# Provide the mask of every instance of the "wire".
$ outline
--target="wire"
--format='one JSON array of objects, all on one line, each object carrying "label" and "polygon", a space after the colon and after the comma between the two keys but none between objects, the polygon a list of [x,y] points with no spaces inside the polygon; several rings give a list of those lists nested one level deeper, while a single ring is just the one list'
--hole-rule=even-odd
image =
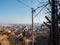
[{"label": "wire", "polygon": [[35,15],[35,17],[39,15],[38,14],[42,11],[44,7]]},{"label": "wire", "polygon": [[44,4],[46,5],[43,5],[41,10],[35,15],[35,17],[42,11],[44,7],[48,5],[49,4]]},{"label": "wire", "polygon": [[39,24],[41,23],[41,19],[40,21],[39,16],[36,16]]},{"label": "wire", "polygon": [[48,3],[46,4],[44,4],[36,8],[35,10],[37,10],[37,9],[42,7],[48,5]]},{"label": "wire", "polygon": [[40,24],[40,20],[38,16],[37,17],[37,18],[39,21]]},{"label": "wire", "polygon": [[31,9],[31,8],[33,8],[28,5],[19,0],[17,0],[18,2]]},{"label": "wire", "polygon": [[37,5],[36,0],[32,0],[31,2],[36,8],[38,5],[38,3]]},{"label": "wire", "polygon": [[49,10],[50,9],[45,6],[45,7],[51,14],[51,11]]},{"label": "wire", "polygon": [[48,0],[48,3],[51,4],[51,0]]},{"label": "wire", "polygon": [[43,2],[39,2],[41,1],[37,0],[39,3],[40,4],[47,3],[49,1]]}]

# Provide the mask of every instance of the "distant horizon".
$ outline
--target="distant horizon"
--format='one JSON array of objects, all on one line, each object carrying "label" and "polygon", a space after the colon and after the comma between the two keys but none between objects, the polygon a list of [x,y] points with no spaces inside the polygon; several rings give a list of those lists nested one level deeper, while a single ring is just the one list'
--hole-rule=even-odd
[{"label": "distant horizon", "polygon": [[[1,24],[33,24],[31,23],[0,23]],[[38,23],[33,23],[36,24],[40,24]]]},{"label": "distant horizon", "polygon": [[[0,24],[5,23],[5,24],[31,24],[32,23],[32,12],[31,11],[32,11],[31,8],[28,7],[28,6],[33,7],[35,10],[38,6],[40,6],[40,3],[37,0],[33,0],[33,1],[32,0],[25,0],[23,1],[23,0],[19,0],[22,1],[24,3],[27,4],[27,5],[22,4],[21,2],[18,2],[17,0],[0,0]],[[43,23],[43,21],[47,21],[44,18],[45,17],[44,11],[41,12],[41,13],[38,15],[39,19],[37,17],[34,18],[34,23],[40,23],[41,24]],[[34,16],[41,10],[39,9],[34,13]],[[43,1],[46,1],[46,0],[43,0]],[[40,0],[42,2],[42,0]],[[27,5],[29,5],[27,6]]]}]

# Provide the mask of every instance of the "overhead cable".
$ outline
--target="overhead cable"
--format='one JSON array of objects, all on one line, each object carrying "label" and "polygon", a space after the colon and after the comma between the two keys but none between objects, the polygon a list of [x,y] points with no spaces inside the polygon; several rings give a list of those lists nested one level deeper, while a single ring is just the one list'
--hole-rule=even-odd
[{"label": "overhead cable", "polygon": [[18,2],[29,8],[33,8],[31,7],[20,0],[17,0]]},{"label": "overhead cable", "polygon": [[47,3],[49,1],[43,2],[39,2],[41,1],[37,0],[39,3],[40,4]]},{"label": "overhead cable", "polygon": [[44,4],[46,5],[43,5],[41,10],[35,15],[35,17],[42,11],[44,7],[48,5],[49,4]]}]

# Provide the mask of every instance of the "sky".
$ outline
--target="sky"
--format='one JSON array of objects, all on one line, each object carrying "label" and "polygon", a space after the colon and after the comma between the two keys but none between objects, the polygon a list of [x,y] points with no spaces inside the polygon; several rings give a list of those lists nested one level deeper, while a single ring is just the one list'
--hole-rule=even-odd
[{"label": "sky", "polygon": [[[31,20],[32,18],[31,18],[32,16],[31,15],[33,14],[31,12],[32,10],[31,10],[32,6],[34,9],[37,8],[38,6],[40,6],[39,2],[37,0],[19,0],[22,1],[24,3],[23,5],[22,3],[17,1],[17,0],[0,0],[0,23],[11,23],[11,24],[31,24]],[[42,23],[45,19],[44,19],[45,14],[44,13],[40,13],[40,16],[38,16],[39,17],[39,20],[37,18],[34,18],[34,22],[38,23],[39,22],[39,23]],[[36,14],[36,12],[39,12],[37,10],[34,15]],[[26,5],[24,5],[25,3]],[[39,20],[41,20],[39,21]],[[40,1],[41,1],[41,0]],[[44,11],[43,11],[44,12]]]}]

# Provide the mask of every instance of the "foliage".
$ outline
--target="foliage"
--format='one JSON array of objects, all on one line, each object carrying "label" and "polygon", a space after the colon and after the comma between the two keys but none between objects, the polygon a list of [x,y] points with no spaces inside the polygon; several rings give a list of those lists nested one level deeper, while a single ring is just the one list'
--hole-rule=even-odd
[{"label": "foliage", "polygon": [[8,40],[10,41],[10,45],[15,45],[15,41],[13,33],[10,33],[9,35],[9,39]]}]

